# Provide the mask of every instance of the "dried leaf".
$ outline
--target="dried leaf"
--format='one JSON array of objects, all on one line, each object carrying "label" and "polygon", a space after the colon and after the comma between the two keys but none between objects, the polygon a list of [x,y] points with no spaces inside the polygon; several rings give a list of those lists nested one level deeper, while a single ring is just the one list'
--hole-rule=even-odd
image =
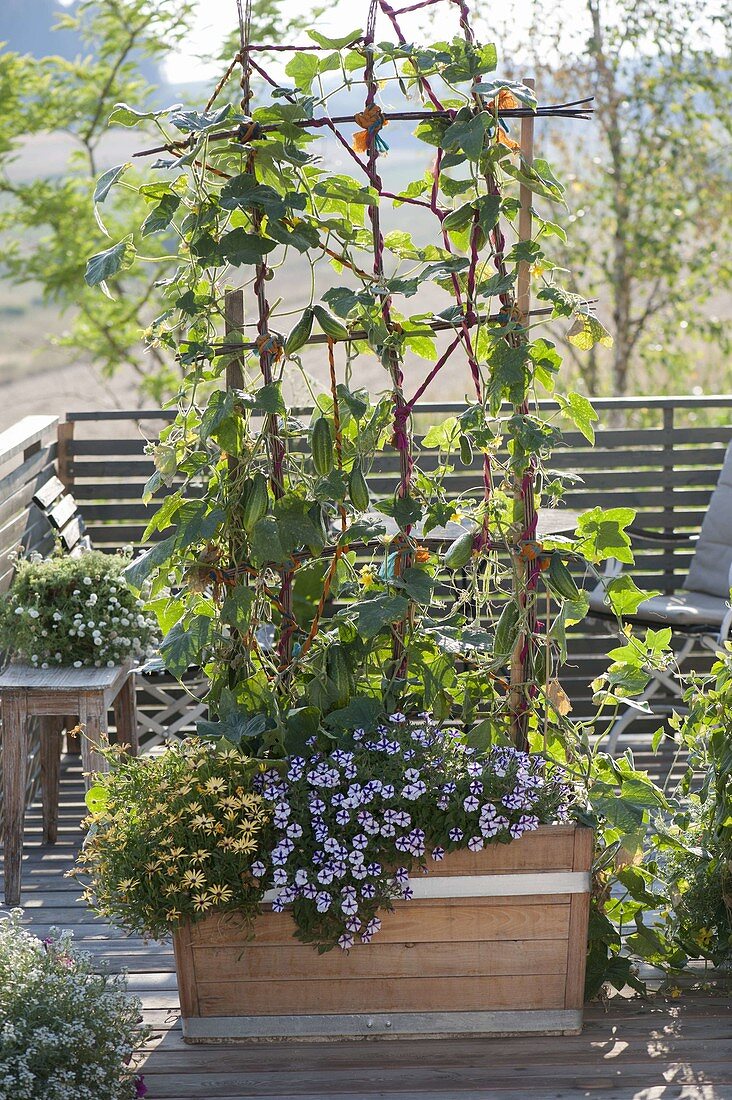
[{"label": "dried leaf", "polygon": [[547,691],[547,697],[550,704],[557,714],[564,717],[572,711],[572,705],[569,698],[558,680],[553,680],[548,684]]}]

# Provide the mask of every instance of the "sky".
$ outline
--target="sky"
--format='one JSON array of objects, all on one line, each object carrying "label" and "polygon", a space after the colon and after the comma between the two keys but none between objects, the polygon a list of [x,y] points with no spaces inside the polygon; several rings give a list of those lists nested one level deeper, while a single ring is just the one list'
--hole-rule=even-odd
[{"label": "sky", "polygon": [[[195,28],[181,52],[166,64],[166,74],[173,83],[215,77],[220,71],[220,64],[207,64],[200,59],[216,53],[224,36],[236,26],[236,0],[199,0]],[[318,21],[317,28],[321,33],[346,34],[365,20],[368,8],[368,0],[337,0]],[[522,26],[527,26],[530,7],[530,0],[510,0],[495,6],[490,5],[491,16],[502,15],[509,19],[512,33],[520,40]],[[585,7],[585,0],[563,0],[563,11],[568,25],[574,24]],[[420,13],[410,16],[411,21],[404,24],[405,33],[416,37],[420,24],[424,26],[424,15]],[[283,13],[296,13],[303,9],[303,0],[284,0]],[[489,0],[473,0],[472,7],[476,14],[489,9]],[[388,22],[381,16],[385,39],[391,37]],[[437,20],[437,33],[444,34],[442,18]],[[457,19],[451,15],[450,28],[457,30]],[[303,32],[298,36],[300,41],[307,42],[307,36]],[[446,3],[437,7],[443,11],[451,6]],[[491,36],[482,32],[479,37],[486,39]],[[431,29],[429,37],[435,37],[435,29]],[[400,3],[393,3],[396,9]]]}]

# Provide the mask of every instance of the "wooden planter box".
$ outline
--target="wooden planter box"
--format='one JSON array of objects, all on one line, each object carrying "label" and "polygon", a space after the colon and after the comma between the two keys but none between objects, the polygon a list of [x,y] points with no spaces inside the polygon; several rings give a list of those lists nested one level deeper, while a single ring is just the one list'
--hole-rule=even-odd
[{"label": "wooden planter box", "polygon": [[294,939],[291,914],[266,911],[254,922],[254,937],[236,914],[216,914],[179,930],[173,937],[185,1039],[192,1042],[256,1038],[317,1038],[534,1033],[578,1033],[581,1028],[593,836],[591,829],[572,825],[543,827],[507,845],[494,845],[478,853],[450,853],[427,874],[413,874],[414,897],[382,915],[382,928],[372,942],[345,953],[337,948],[323,955]]}]

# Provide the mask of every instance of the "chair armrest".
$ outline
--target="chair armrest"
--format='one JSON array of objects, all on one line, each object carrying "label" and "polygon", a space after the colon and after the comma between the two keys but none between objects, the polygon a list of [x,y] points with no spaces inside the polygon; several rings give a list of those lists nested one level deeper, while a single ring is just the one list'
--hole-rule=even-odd
[{"label": "chair armrest", "polygon": [[627,528],[627,532],[631,535],[634,540],[643,541],[660,545],[673,546],[686,545],[698,541],[698,535],[688,535],[684,533],[669,535],[665,535],[642,528],[635,527],[631,525]]}]

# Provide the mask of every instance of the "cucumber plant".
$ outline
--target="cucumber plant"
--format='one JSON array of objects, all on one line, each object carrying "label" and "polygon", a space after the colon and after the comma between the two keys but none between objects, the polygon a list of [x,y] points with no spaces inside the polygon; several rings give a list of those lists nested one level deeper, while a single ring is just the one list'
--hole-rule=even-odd
[{"label": "cucumber plant", "polygon": [[[584,395],[560,392],[561,357],[544,324],[568,320],[567,338],[580,349],[612,341],[585,297],[567,289],[566,273],[551,260],[551,241],[564,239],[565,190],[548,164],[510,136],[517,123],[545,116],[586,118],[589,102],[540,107],[531,87],[496,76],[496,47],[476,41],[461,3],[449,36],[426,46],[409,44],[385,0],[372,0],[366,29],[331,39],[311,29],[312,50],[294,49],[280,75],[265,47],[252,45],[242,19],[240,50],[202,111],[173,107],[141,115],[121,104],[114,119],[156,133],[142,180],[125,164],[110,172],[95,196],[101,211],[111,188],[127,190],[150,207],[141,229],[88,259],[87,283],[109,289],[133,266],[146,263],[145,238],[164,229],[178,241],[178,251],[155,257],[160,311],[147,333],[158,355],[175,357],[183,375],[173,418],[150,449],[154,465],[144,500],[159,503],[144,538],[158,537],[127,571],[133,588],[147,584],[165,637],[160,651],[172,673],[199,664],[210,678],[208,734],[248,743],[259,757],[300,752],[312,737],[345,738],[356,728],[373,728],[387,713],[429,711],[480,748],[508,738],[548,754],[598,793],[594,813],[607,816],[604,850],[637,842],[654,800],[633,768],[612,764],[589,750],[589,727],[571,723],[559,679],[569,628],[588,612],[577,573],[594,574],[610,556],[632,563],[627,529],[635,514],[626,507],[586,512],[573,536],[537,539],[537,507],[560,499],[566,485],[550,464],[566,425],[593,443],[596,414]],[[646,684],[650,665],[663,659],[661,631],[628,636],[595,694],[608,711]],[[427,427],[422,402],[448,363],[451,379],[464,373],[466,397],[463,410]],[[385,155],[385,138],[409,141],[418,173],[406,182]],[[617,615],[635,610],[644,595],[627,576],[607,589]],[[383,370],[383,387],[362,385],[365,363]],[[597,958],[615,958],[615,942],[605,929]],[[243,295],[244,325],[233,325],[230,304]],[[394,209],[401,227],[385,231],[386,212]],[[529,309],[528,279],[535,276],[536,309]],[[465,490],[450,491],[458,462]],[[376,38],[377,15],[394,33]],[[301,413],[301,393],[307,393],[313,413]],[[354,116],[334,113],[345,101]]]},{"label": "cucumber plant", "polygon": [[[557,391],[560,354],[539,324],[551,316],[572,318],[569,338],[582,345],[609,338],[585,299],[564,289],[548,245],[565,234],[549,207],[565,208],[564,189],[545,160],[523,157],[508,128],[538,114],[582,116],[587,108],[540,107],[530,87],[495,77],[495,47],[478,43],[463,17],[451,39],[418,48],[403,41],[376,41],[373,25],[333,41],[312,30],[313,52],[293,51],[282,81],[269,78],[267,53],[242,38],[239,57],[202,112],[174,107],[140,118],[120,104],[114,118],[158,133],[157,158],[142,181],[121,165],[97,197],[102,223],[104,198],[112,186],[140,195],[151,210],[139,232],[89,259],[87,282],[112,287],[131,265],[145,264],[144,239],[164,229],[180,241],[158,286],[162,307],[147,336],[159,353],[174,356],[184,372],[175,418],[151,449],[155,466],[144,499],[164,497],[146,532],[160,537],[129,570],[131,584],[152,583],[153,604],[166,634],[161,653],[173,673],[199,663],[210,677],[209,708],[224,730],[260,713],[268,720],[260,748],[281,751],[323,724],[333,731],[376,720],[390,708],[433,713],[525,742],[551,709],[547,686],[556,681],[567,628],[587,607],[569,567],[582,561],[592,530],[555,543],[536,543],[536,509],[549,478],[555,498],[561,487],[547,468],[565,422],[592,439],[595,414],[586,398]],[[388,183],[383,134],[415,127],[381,104],[410,100],[425,171],[409,182]],[[463,364],[469,395],[463,412],[418,433],[421,397],[447,364]],[[366,104],[367,132],[329,119],[330,103],[338,95]],[[356,385],[363,360],[380,362],[387,382],[381,394]],[[479,481],[458,500],[450,494],[450,475],[458,462]],[[331,171],[325,131],[349,149],[348,171]],[[414,230],[381,228],[388,206],[409,212]],[[294,377],[315,406],[310,421],[293,411]],[[243,291],[245,327],[231,329],[226,301]],[[537,615],[545,588],[561,609],[550,626]],[[538,272],[537,311],[526,313],[528,267]],[[517,231],[519,206],[533,203],[534,232]],[[446,300],[448,308],[426,313],[418,298],[426,292]],[[430,365],[424,382],[406,386],[421,358]],[[630,510],[614,523],[621,550]],[[315,357],[329,366],[314,383]],[[383,485],[389,469],[396,469],[391,489]]]}]

